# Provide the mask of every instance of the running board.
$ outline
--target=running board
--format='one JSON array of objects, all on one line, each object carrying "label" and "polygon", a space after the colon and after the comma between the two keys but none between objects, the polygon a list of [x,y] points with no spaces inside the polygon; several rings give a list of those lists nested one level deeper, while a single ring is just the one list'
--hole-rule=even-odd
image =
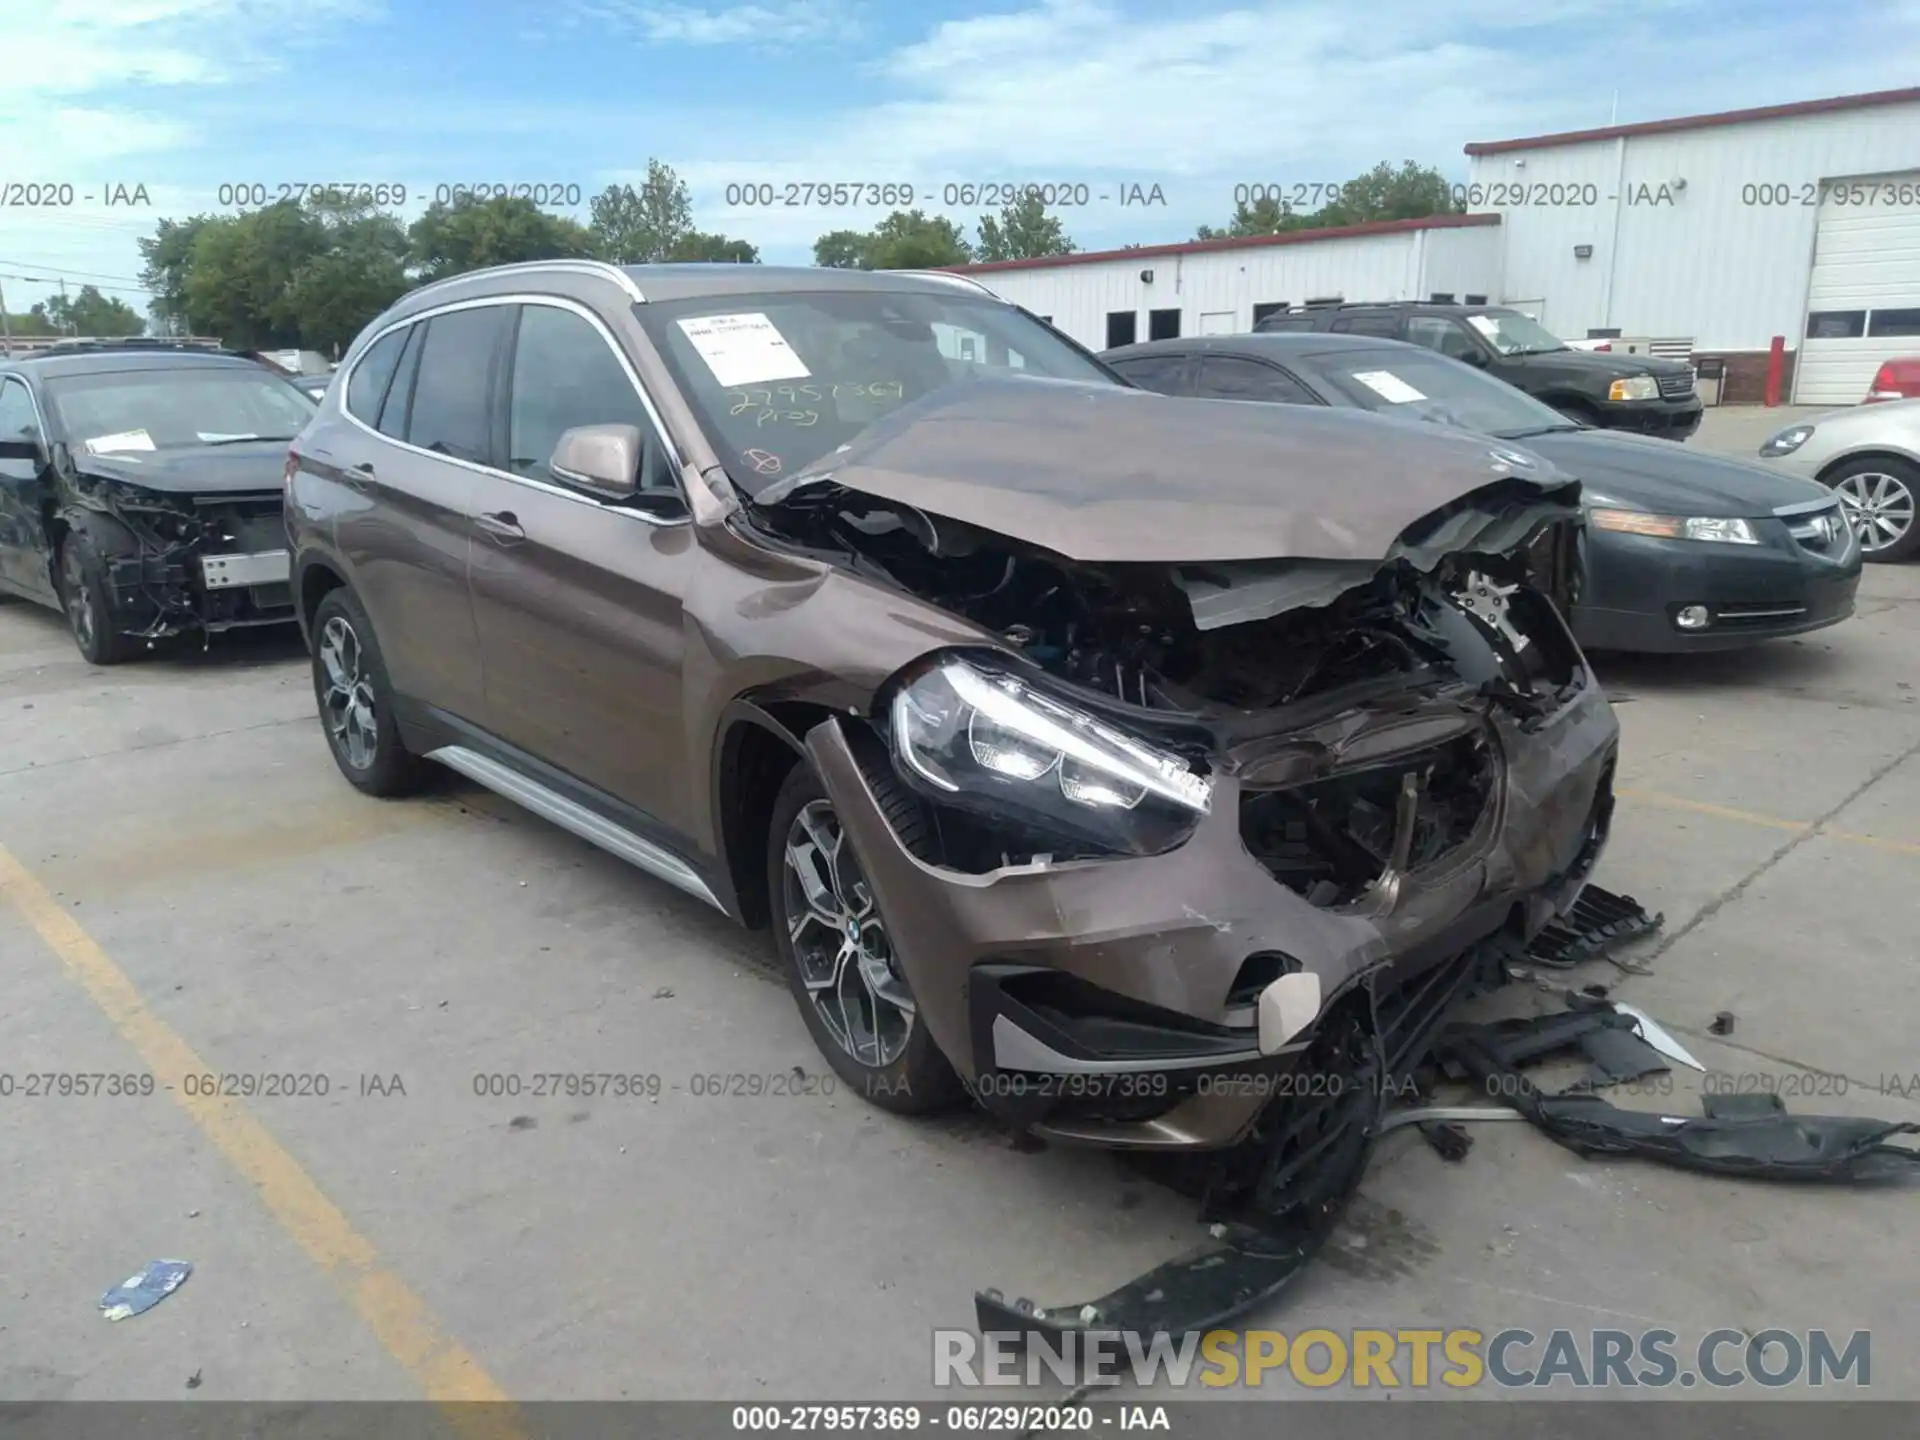
[{"label": "running board", "polygon": [[470,748],[455,745],[435,749],[425,757],[453,770],[561,828],[718,909],[725,909],[693,868],[667,850],[503,764]]}]

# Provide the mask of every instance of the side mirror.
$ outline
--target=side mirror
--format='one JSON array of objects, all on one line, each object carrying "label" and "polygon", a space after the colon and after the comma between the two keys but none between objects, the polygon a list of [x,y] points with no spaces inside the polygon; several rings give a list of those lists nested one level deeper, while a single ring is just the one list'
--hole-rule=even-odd
[{"label": "side mirror", "polygon": [[640,428],[625,423],[575,427],[561,434],[548,466],[555,479],[594,490],[613,498],[628,498],[637,490],[638,472],[644,449],[644,439]]},{"label": "side mirror", "polygon": [[45,455],[41,446],[37,441],[25,439],[0,439],[0,460],[28,461],[38,466],[45,464]]},{"label": "side mirror", "polygon": [[1490,362],[1488,356],[1482,351],[1476,348],[1468,351],[1461,357],[1465,362],[1479,368],[1487,368]]}]

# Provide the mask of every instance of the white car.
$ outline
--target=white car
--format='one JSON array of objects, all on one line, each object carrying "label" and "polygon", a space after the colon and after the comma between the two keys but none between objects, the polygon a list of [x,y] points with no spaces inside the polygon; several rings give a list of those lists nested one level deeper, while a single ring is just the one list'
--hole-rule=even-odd
[{"label": "white car", "polygon": [[1838,495],[1861,540],[1864,558],[1871,563],[1904,560],[1920,549],[1920,528],[1915,527],[1916,497],[1920,497],[1920,398],[1879,402],[1816,415],[1780,430],[1759,448],[1760,459],[1825,484]]}]

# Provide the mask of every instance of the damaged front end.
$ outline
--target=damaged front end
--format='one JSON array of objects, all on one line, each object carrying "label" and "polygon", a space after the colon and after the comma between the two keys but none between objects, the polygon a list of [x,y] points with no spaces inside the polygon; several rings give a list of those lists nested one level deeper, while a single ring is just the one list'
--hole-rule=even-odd
[{"label": "damaged front end", "polygon": [[[1094,564],[834,486],[803,490],[754,520],[978,623],[1001,643],[928,655],[883,687],[867,726],[829,720],[808,737],[809,749],[889,920],[899,962],[932,1035],[988,1109],[1058,1139],[1139,1149],[1224,1148],[1245,1139],[1271,1100],[1316,1083],[1301,1072],[1317,1018],[1362,989],[1373,1010],[1495,936],[1524,944],[1573,903],[1598,857],[1608,827],[1617,725],[1551,599],[1575,514],[1569,495],[1498,482],[1408,529],[1387,560],[1359,563]],[[904,784],[916,815],[905,827],[880,797]]]},{"label": "damaged front end", "polygon": [[59,521],[68,531],[83,534],[101,559],[103,585],[117,630],[148,642],[187,632],[207,633],[288,622],[294,618],[282,497],[278,490],[195,493],[190,489],[153,488],[119,476],[68,468],[57,488]]}]

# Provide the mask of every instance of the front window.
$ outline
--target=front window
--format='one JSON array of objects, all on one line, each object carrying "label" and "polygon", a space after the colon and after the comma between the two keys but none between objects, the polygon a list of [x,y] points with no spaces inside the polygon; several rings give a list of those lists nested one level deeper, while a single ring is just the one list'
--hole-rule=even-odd
[{"label": "front window", "polygon": [[1578,429],[1566,418],[1518,389],[1461,362],[1420,349],[1384,348],[1323,354],[1314,361],[1324,378],[1350,401],[1370,410],[1472,430],[1510,439],[1546,432]]},{"label": "front window", "polygon": [[1023,376],[1114,385],[1108,371],[1015,307],[983,298],[918,292],[836,291],[747,294],[645,304],[636,308],[728,471],[751,494],[846,444],[874,422],[941,389],[978,379]]},{"label": "front window", "polygon": [[1501,310],[1468,315],[1467,323],[1502,355],[1510,356],[1564,351],[1569,348],[1565,342],[1530,317],[1516,311]]},{"label": "front window", "polygon": [[255,367],[172,366],[65,376],[48,380],[46,394],[59,435],[73,448],[94,453],[132,453],[254,441],[290,442],[316,411],[315,403],[287,381]]}]

